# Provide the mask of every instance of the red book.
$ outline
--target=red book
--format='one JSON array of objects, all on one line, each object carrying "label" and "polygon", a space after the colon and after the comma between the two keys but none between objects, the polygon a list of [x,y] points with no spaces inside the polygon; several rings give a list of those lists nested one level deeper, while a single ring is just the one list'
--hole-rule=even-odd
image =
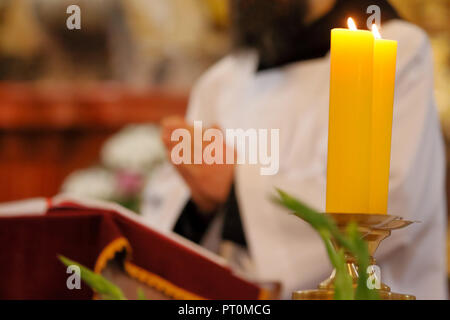
[{"label": "red book", "polygon": [[126,251],[126,257],[123,264],[125,271],[128,275],[174,299],[259,299],[268,297],[268,292],[257,285],[235,274],[221,258],[173,233],[164,234],[147,225],[139,216],[117,205],[105,202],[80,200],[64,197],[58,197],[51,199],[35,199],[0,206],[0,299],[91,299],[94,293],[84,284],[81,290],[68,290],[66,283],[68,276],[65,266],[57,259],[57,255],[63,255],[88,267],[100,274],[117,252]]}]

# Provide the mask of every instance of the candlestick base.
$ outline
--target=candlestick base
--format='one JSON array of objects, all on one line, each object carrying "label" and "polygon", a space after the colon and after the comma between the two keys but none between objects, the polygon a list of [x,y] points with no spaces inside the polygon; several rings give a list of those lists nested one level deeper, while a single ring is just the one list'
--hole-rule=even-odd
[{"label": "candlestick base", "polygon": [[[333,219],[341,231],[345,231],[345,229],[350,222],[355,222],[358,226],[358,230],[364,239],[368,242],[368,246],[370,257],[370,265],[377,265],[373,255],[380,244],[383,240],[390,236],[392,230],[400,229],[408,226],[414,222],[404,220],[400,217],[390,215],[368,214],[329,214]],[[334,296],[334,289],[335,271],[333,271],[329,278],[322,282],[316,290],[310,290],[293,292],[292,297],[293,300],[333,300]],[[393,293],[389,287],[380,281],[382,280],[377,278],[375,282],[382,283],[379,290],[380,298],[384,300],[416,300],[413,295]],[[346,262],[347,270],[352,278],[354,287],[356,288],[358,279],[358,269],[355,258],[350,254],[346,252]],[[338,249],[341,247],[334,240],[333,245]],[[371,277],[379,277],[379,274],[374,273]]]}]

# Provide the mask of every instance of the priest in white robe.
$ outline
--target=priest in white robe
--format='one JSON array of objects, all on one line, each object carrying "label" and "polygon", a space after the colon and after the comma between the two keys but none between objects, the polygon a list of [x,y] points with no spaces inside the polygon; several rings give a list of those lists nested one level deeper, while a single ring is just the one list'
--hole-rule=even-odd
[{"label": "priest in white robe", "polygon": [[169,153],[174,144],[170,139],[173,130],[180,127],[188,128],[195,121],[202,121],[203,126],[217,126],[223,129],[236,128],[279,129],[279,169],[276,175],[261,176],[259,165],[167,165],[157,172],[147,188],[143,213],[153,225],[166,232],[177,232],[225,256],[236,269],[259,281],[279,281],[282,285],[282,298],[289,298],[293,291],[314,288],[331,273],[331,267],[321,240],[311,227],[273,203],[270,198],[276,187],[283,189],[320,211],[325,210],[329,92],[329,31],[335,27],[345,27],[346,17],[352,16],[365,28],[366,7],[376,2],[381,8],[383,38],[398,40],[397,72],[394,111],[388,212],[419,223],[394,232],[390,238],[382,243],[375,256],[382,271],[381,280],[390,285],[394,292],[413,294],[419,299],[445,299],[447,294],[445,233],[446,227],[445,162],[444,144],[433,94],[432,51],[426,34],[420,28],[401,20],[387,1],[301,0],[278,1],[268,0],[233,0],[232,5],[236,50],[214,66],[198,81],[192,93],[186,119],[168,119],[163,124],[163,134]]}]

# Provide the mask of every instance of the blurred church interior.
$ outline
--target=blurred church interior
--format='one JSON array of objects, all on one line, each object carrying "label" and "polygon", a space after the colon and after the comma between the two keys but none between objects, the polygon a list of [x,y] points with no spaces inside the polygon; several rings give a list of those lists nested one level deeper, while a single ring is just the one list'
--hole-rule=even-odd
[{"label": "blurred church interior", "polygon": [[[223,0],[29,0],[0,0],[0,178],[0,203],[19,199],[54,195],[65,189],[91,192],[92,196],[116,201],[138,212],[141,186],[146,182],[138,174],[142,168],[148,171],[165,157],[148,159],[147,155],[138,152],[143,146],[155,154],[161,155],[161,147],[158,143],[157,123],[165,116],[184,114],[191,86],[203,71],[230,51],[230,35],[227,2]],[[424,28],[431,38],[435,62],[435,93],[448,149],[450,142],[450,0],[390,0],[402,16]],[[76,32],[66,29],[67,14],[65,8],[70,4],[79,4],[82,14],[82,29]],[[121,193],[108,189],[110,178],[118,174],[126,190]],[[147,137],[152,137],[154,145],[138,144]],[[137,165],[134,172],[123,172],[132,165]],[[85,187],[86,182],[96,184],[90,188]]]}]

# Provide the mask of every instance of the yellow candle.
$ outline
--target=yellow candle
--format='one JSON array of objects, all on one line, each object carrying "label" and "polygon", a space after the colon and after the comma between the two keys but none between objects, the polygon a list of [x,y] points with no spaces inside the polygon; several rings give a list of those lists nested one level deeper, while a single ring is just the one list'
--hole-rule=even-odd
[{"label": "yellow candle", "polygon": [[369,31],[340,29],[333,29],[331,33],[330,103],[329,110],[328,155],[326,201],[326,211],[330,213],[369,213],[371,130],[372,117],[373,63],[374,35]]},{"label": "yellow candle", "polygon": [[394,95],[396,65],[397,45],[396,41],[381,39],[375,24],[372,31],[375,35],[374,54],[374,78],[372,116],[371,168],[370,213],[387,214],[389,182],[390,159],[392,126]]}]

